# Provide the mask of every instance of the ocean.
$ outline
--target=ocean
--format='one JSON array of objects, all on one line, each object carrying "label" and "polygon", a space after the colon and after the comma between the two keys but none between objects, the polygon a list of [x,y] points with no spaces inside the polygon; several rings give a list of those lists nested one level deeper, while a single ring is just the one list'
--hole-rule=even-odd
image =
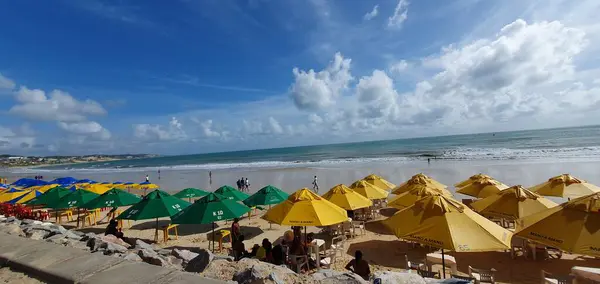
[{"label": "ocean", "polygon": [[525,160],[550,159],[591,159],[600,158],[600,125],[580,127],[489,133],[418,138],[326,145],[294,147],[243,151],[158,157],[142,159],[45,167],[44,170],[71,170],[112,171],[123,169],[130,171],[140,171],[155,170],[159,168],[176,169],[194,169],[211,170],[245,168],[291,168],[314,167],[332,167],[365,163],[407,163],[426,159],[455,161],[508,160],[518,159]]}]

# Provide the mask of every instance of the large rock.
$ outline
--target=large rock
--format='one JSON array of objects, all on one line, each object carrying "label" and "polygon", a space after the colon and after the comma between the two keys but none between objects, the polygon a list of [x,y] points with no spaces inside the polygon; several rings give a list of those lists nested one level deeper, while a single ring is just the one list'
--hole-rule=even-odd
[{"label": "large rock", "polygon": [[348,272],[341,272],[335,271],[328,269],[323,269],[311,275],[315,280],[319,280],[322,283],[332,284],[335,283],[359,284],[364,284],[369,283],[363,279],[358,275],[354,273]]},{"label": "large rock", "polygon": [[45,238],[50,235],[50,232],[45,230],[33,229],[31,230],[27,230],[26,232],[26,236],[31,239],[36,240],[41,240]]},{"label": "large rock", "polygon": [[185,268],[186,271],[191,272],[202,273],[208,266],[211,262],[213,260],[214,256],[210,251],[205,249],[202,249],[198,251],[198,255],[189,261],[188,262]]},{"label": "large rock", "polygon": [[11,235],[15,235],[23,237],[25,236],[25,233],[24,232],[18,224],[13,223],[10,223],[6,224],[0,225],[0,232],[2,232]]},{"label": "large rock", "polygon": [[110,235],[105,235],[100,237],[101,241],[106,242],[108,242],[116,244],[129,248],[131,247],[131,245],[121,239],[120,239],[113,235],[109,234]]},{"label": "large rock", "polygon": [[86,242],[79,241],[70,239],[67,239],[65,245],[70,247],[77,248],[83,250],[89,251],[90,250],[86,243]]},{"label": "large rock", "polygon": [[137,254],[133,253],[128,253],[123,256],[123,259],[131,261],[140,262],[142,262],[142,258]]},{"label": "large rock", "polygon": [[172,255],[182,260],[183,261],[183,265],[186,265],[193,259],[195,258],[200,254],[192,252],[188,250],[180,249],[175,248],[175,249],[172,250]]},{"label": "large rock", "polygon": [[[238,262],[240,271],[234,275],[233,280],[243,284],[250,284],[275,283],[279,284],[292,283],[298,283],[298,278],[303,278],[288,268],[287,267],[279,266],[253,259],[243,259]],[[353,281],[348,283],[354,283]]]},{"label": "large rock", "polygon": [[[21,222],[21,224],[26,225],[32,224],[36,221],[35,220],[29,219],[23,219]],[[41,222],[40,223],[41,225]]]},{"label": "large rock", "polygon": [[172,268],[180,270],[184,269],[183,268],[183,260],[176,257],[172,255],[170,255],[165,258],[166,260]]},{"label": "large rock", "polygon": [[64,234],[65,237],[72,240],[76,240],[78,241],[82,239],[82,236],[73,232],[74,231],[67,230]]},{"label": "large rock", "polygon": [[166,260],[153,250],[147,249],[143,249],[138,251],[138,254],[144,262],[155,265],[160,266],[168,266],[168,262]]},{"label": "large rock", "polygon": [[205,269],[203,273],[200,274],[205,277],[222,281],[231,281],[236,273],[238,272],[239,268],[238,262],[231,262],[224,260],[215,259],[210,263],[209,267]]},{"label": "large rock", "polygon": [[61,245],[65,245],[67,244],[67,240],[63,234],[53,234],[55,235],[48,236],[45,240],[48,242],[50,242]]},{"label": "large rock", "polygon": [[82,236],[81,241],[88,241],[89,239],[96,238],[96,234],[92,232],[87,232],[89,233],[86,233]]},{"label": "large rock", "polygon": [[426,281],[422,277],[415,273],[396,272],[390,271],[377,271],[374,276],[375,279],[380,279],[380,284],[426,284]]},{"label": "large rock", "polygon": [[138,238],[135,242],[135,248],[140,249],[149,249],[154,250],[154,247],[152,245],[145,242],[139,239]]},{"label": "large rock", "polygon": [[11,217],[6,217],[8,218],[4,221],[7,223],[13,223],[19,225],[21,224],[21,220],[20,220],[13,216],[9,216]]},{"label": "large rock", "polygon": [[65,234],[68,230],[62,226],[60,225],[55,224],[51,224],[51,225],[47,227],[49,228],[51,232]]},{"label": "large rock", "polygon": [[127,252],[128,249],[125,247],[115,243],[105,242],[100,245],[99,249],[104,250],[104,254],[107,255],[111,255],[117,253],[123,253]]}]

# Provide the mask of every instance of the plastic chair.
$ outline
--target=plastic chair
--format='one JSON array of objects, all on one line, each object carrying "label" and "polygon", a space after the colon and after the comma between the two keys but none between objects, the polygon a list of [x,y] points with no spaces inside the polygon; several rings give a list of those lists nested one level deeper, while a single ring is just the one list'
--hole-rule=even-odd
[{"label": "plastic chair", "polygon": [[168,241],[169,237],[169,232],[170,230],[174,230],[175,241],[176,240],[178,240],[178,224],[169,224],[168,226],[164,226],[162,227],[163,235],[163,241],[166,243]]},{"label": "plastic chair", "polygon": [[543,270],[541,270],[541,283],[544,284],[571,284],[575,278],[574,276],[570,275],[554,275]]},{"label": "plastic chair", "polygon": [[[219,251],[222,251],[223,249],[223,247],[224,239],[229,236],[230,243],[231,241],[231,234],[230,230],[220,230],[219,233]],[[214,236],[213,237],[214,239]]]},{"label": "plastic chair", "polygon": [[417,273],[421,276],[425,278],[429,278],[440,279],[440,272],[435,272],[426,270],[418,269],[417,268]]},{"label": "plastic chair", "polygon": [[471,277],[467,276],[458,275],[456,274],[450,274],[451,278],[452,278],[460,280],[469,281],[471,284],[471,282],[475,282],[475,279]]},{"label": "plastic chair", "polygon": [[472,268],[474,267],[469,266],[469,275],[473,278],[475,279],[475,284],[482,283],[490,283],[494,284],[495,283],[495,279],[494,275],[496,271],[494,268],[488,270],[484,269]]}]

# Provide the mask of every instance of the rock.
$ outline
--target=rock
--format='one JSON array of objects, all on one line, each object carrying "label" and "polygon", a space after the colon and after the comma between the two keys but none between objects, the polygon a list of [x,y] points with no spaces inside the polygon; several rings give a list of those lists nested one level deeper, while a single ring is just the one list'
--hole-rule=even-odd
[{"label": "rock", "polygon": [[394,272],[390,271],[377,271],[374,276],[375,279],[380,279],[379,283],[384,284],[426,284],[425,280],[422,277],[415,273]]},{"label": "rock", "polygon": [[21,223],[21,224],[26,225],[33,224],[35,220],[29,219],[23,219]]},{"label": "rock", "polygon": [[105,242],[101,244],[99,248],[100,249],[104,250],[104,254],[107,255],[111,255],[117,253],[123,253],[127,252],[128,249],[125,247],[118,244],[107,242]]},{"label": "rock", "polygon": [[0,232],[3,232],[10,235],[15,235],[23,237],[26,235],[25,233],[18,224],[13,223],[9,223],[1,226],[0,227]]},{"label": "rock", "polygon": [[[213,260],[210,264],[201,275],[208,278],[215,279],[223,281],[231,281],[236,273],[238,272],[239,268],[238,262],[229,262],[225,260]],[[235,280],[234,283],[238,283]],[[187,266],[186,269],[187,271]]]},{"label": "rock", "polygon": [[27,232],[26,231],[26,236],[31,239],[36,240],[41,240],[45,238],[51,233],[45,230],[32,229]]},{"label": "rock", "polygon": [[65,237],[69,239],[76,240],[78,241],[82,239],[82,236],[73,232],[74,231],[66,231],[64,234]]},{"label": "rock", "polygon": [[214,256],[211,252],[205,249],[201,249],[198,251],[198,255],[189,261],[188,262],[185,268],[186,271],[191,272],[202,273],[208,266],[211,262],[213,260]]},{"label": "rock", "polygon": [[143,249],[139,251],[138,250],[138,254],[144,262],[155,265],[160,266],[167,266],[168,264],[166,260],[153,250],[147,249]]},{"label": "rock", "polygon": [[272,283],[274,282],[278,284],[293,283],[299,282],[294,279],[300,277],[294,272],[286,267],[280,266],[276,266],[272,264],[253,259],[242,259],[237,264],[240,265],[239,272],[234,275],[233,280],[239,283],[244,284]]},{"label": "rock", "polygon": [[9,216],[9,218],[8,216],[5,222],[10,223],[12,223],[16,221],[20,221],[15,217],[13,216]]},{"label": "rock", "polygon": [[70,232],[80,237],[84,237],[82,236],[86,235],[86,233],[79,231],[74,230],[70,230]]},{"label": "rock", "polygon": [[65,245],[70,247],[77,248],[83,250],[89,251],[90,250],[88,246],[87,247],[86,242],[83,242],[75,240],[70,239],[66,239],[66,241]]},{"label": "rock", "polygon": [[172,255],[170,255],[166,257],[166,261],[170,264],[170,266],[176,269],[181,270],[183,269],[183,260],[176,257]]},{"label": "rock", "polygon": [[164,257],[171,255],[171,250],[165,249],[159,249],[154,251],[156,251],[156,252],[162,256],[166,256]]},{"label": "rock", "polygon": [[188,250],[178,249],[176,248],[171,251],[172,255],[182,260],[183,262],[183,264],[187,265],[190,261],[199,255],[198,253],[195,253]]},{"label": "rock", "polygon": [[48,226],[52,233],[53,232],[58,232],[64,234],[68,231],[68,230],[63,227],[63,226],[55,224],[50,224],[52,225]]},{"label": "rock", "polygon": [[142,262],[142,258],[136,254],[134,253],[128,253],[123,256],[123,259],[131,261],[140,262]]},{"label": "rock", "polygon": [[98,249],[102,242],[101,238],[93,237],[87,240],[86,244],[89,248],[90,250],[95,251]]},{"label": "rock", "polygon": [[87,233],[85,233],[82,237],[81,241],[88,241],[89,239],[96,238],[96,234],[91,232]]},{"label": "rock", "polygon": [[359,284],[368,283],[355,273],[347,272],[341,272],[335,271],[328,269],[322,269],[317,272],[311,275],[314,279],[319,281],[322,283],[347,283],[349,284],[354,283]]},{"label": "rock", "polygon": [[138,238],[135,242],[135,248],[140,249],[149,249],[154,250],[154,247],[152,245],[145,242],[139,239]]},{"label": "rock", "polygon": [[106,242],[108,242],[116,244],[129,248],[131,247],[131,245],[121,239],[120,239],[113,235],[105,235],[100,237],[101,241]]}]

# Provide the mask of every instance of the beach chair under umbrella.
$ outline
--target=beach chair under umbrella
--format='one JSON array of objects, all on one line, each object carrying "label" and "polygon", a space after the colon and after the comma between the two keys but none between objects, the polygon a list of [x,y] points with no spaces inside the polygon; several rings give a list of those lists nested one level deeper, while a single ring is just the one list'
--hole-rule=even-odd
[{"label": "beach chair under umbrella", "polygon": [[220,187],[214,192],[216,193],[223,196],[236,201],[242,201],[248,198],[250,196],[249,195],[238,190],[230,186],[226,185]]},{"label": "beach chair under umbrella", "polygon": [[160,190],[154,190],[146,195],[141,201],[129,208],[119,215],[116,219],[137,220],[152,219],[156,219],[155,241],[158,241],[158,218],[167,217],[172,217],[191,204]]},{"label": "beach chair under umbrella", "polygon": [[173,216],[172,222],[176,224],[212,224],[212,230],[213,236],[212,240],[214,252],[214,236],[215,222],[238,218],[250,211],[250,208],[233,200],[215,193],[210,193],[203,197]]},{"label": "beach chair under umbrella", "polygon": [[77,227],[79,227],[79,222],[80,208],[85,204],[95,199],[100,196],[100,195],[90,191],[84,189],[80,189],[82,190],[77,190],[70,193],[62,197],[54,202],[46,204],[46,208],[51,208],[57,210],[75,208],[77,208]]}]

